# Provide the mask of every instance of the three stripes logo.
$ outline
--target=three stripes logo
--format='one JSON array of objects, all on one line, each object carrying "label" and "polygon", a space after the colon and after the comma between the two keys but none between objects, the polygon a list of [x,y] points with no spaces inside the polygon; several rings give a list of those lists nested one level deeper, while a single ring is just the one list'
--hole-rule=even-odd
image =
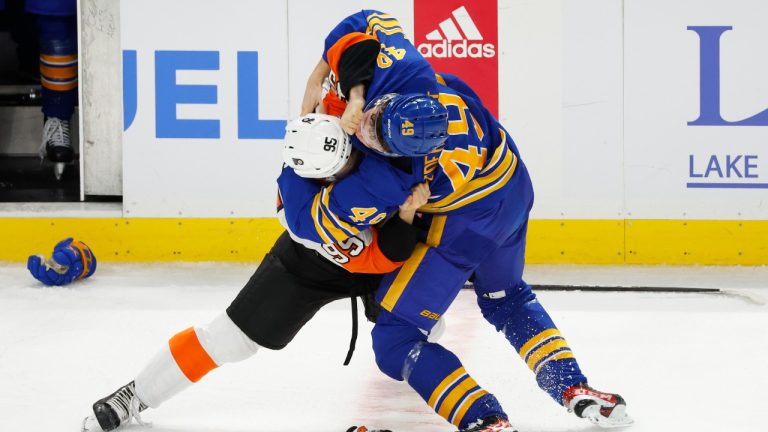
[{"label": "three stripes logo", "polygon": [[427,41],[418,45],[417,48],[422,55],[427,58],[491,58],[496,56],[496,46],[492,43],[483,43],[483,37],[471,16],[464,6],[460,6],[452,12],[450,17],[440,22],[437,28],[429,32],[425,37]]}]

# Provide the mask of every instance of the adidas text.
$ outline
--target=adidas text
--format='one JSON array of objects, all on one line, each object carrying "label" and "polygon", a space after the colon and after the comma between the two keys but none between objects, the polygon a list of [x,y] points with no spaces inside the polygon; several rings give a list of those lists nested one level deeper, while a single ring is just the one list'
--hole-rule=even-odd
[{"label": "adidas text", "polygon": [[454,41],[443,40],[439,42],[429,43],[423,43],[418,45],[418,50],[425,58],[490,58],[496,56],[495,47],[492,43],[483,44],[479,43],[470,43],[466,40]]}]

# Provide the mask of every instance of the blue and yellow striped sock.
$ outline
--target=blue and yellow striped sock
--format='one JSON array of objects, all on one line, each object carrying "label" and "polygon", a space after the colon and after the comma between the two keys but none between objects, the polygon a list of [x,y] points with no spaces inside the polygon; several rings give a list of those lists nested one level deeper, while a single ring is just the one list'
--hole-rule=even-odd
[{"label": "blue and yellow striped sock", "polygon": [[412,349],[408,360],[411,364],[412,370],[406,365],[409,375],[404,377],[408,382],[432,408],[442,417],[460,429],[466,428],[468,424],[485,417],[495,416],[507,417],[497,399],[481,387],[477,383],[466,371],[454,354],[438,344],[422,342]]}]

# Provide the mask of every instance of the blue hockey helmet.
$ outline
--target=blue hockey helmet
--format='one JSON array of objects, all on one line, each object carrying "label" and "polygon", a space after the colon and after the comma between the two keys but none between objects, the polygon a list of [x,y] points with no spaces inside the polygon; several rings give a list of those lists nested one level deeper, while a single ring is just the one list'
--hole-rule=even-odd
[{"label": "blue hockey helmet", "polygon": [[364,117],[357,135],[366,146],[378,152],[388,156],[405,156],[412,157],[425,155],[444,144],[448,136],[448,116],[447,109],[436,99],[427,95],[415,94],[388,94],[379,97],[370,102],[366,107]]}]

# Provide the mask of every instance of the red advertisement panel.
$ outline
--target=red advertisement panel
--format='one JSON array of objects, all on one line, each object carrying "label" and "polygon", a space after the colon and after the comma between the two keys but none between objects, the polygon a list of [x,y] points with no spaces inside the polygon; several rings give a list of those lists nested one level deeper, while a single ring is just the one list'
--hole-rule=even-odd
[{"label": "red advertisement panel", "polygon": [[419,51],[429,60],[436,72],[447,72],[457,75],[469,84],[478,94],[487,108],[498,117],[498,15],[497,0],[414,0],[415,36],[415,44]]}]

